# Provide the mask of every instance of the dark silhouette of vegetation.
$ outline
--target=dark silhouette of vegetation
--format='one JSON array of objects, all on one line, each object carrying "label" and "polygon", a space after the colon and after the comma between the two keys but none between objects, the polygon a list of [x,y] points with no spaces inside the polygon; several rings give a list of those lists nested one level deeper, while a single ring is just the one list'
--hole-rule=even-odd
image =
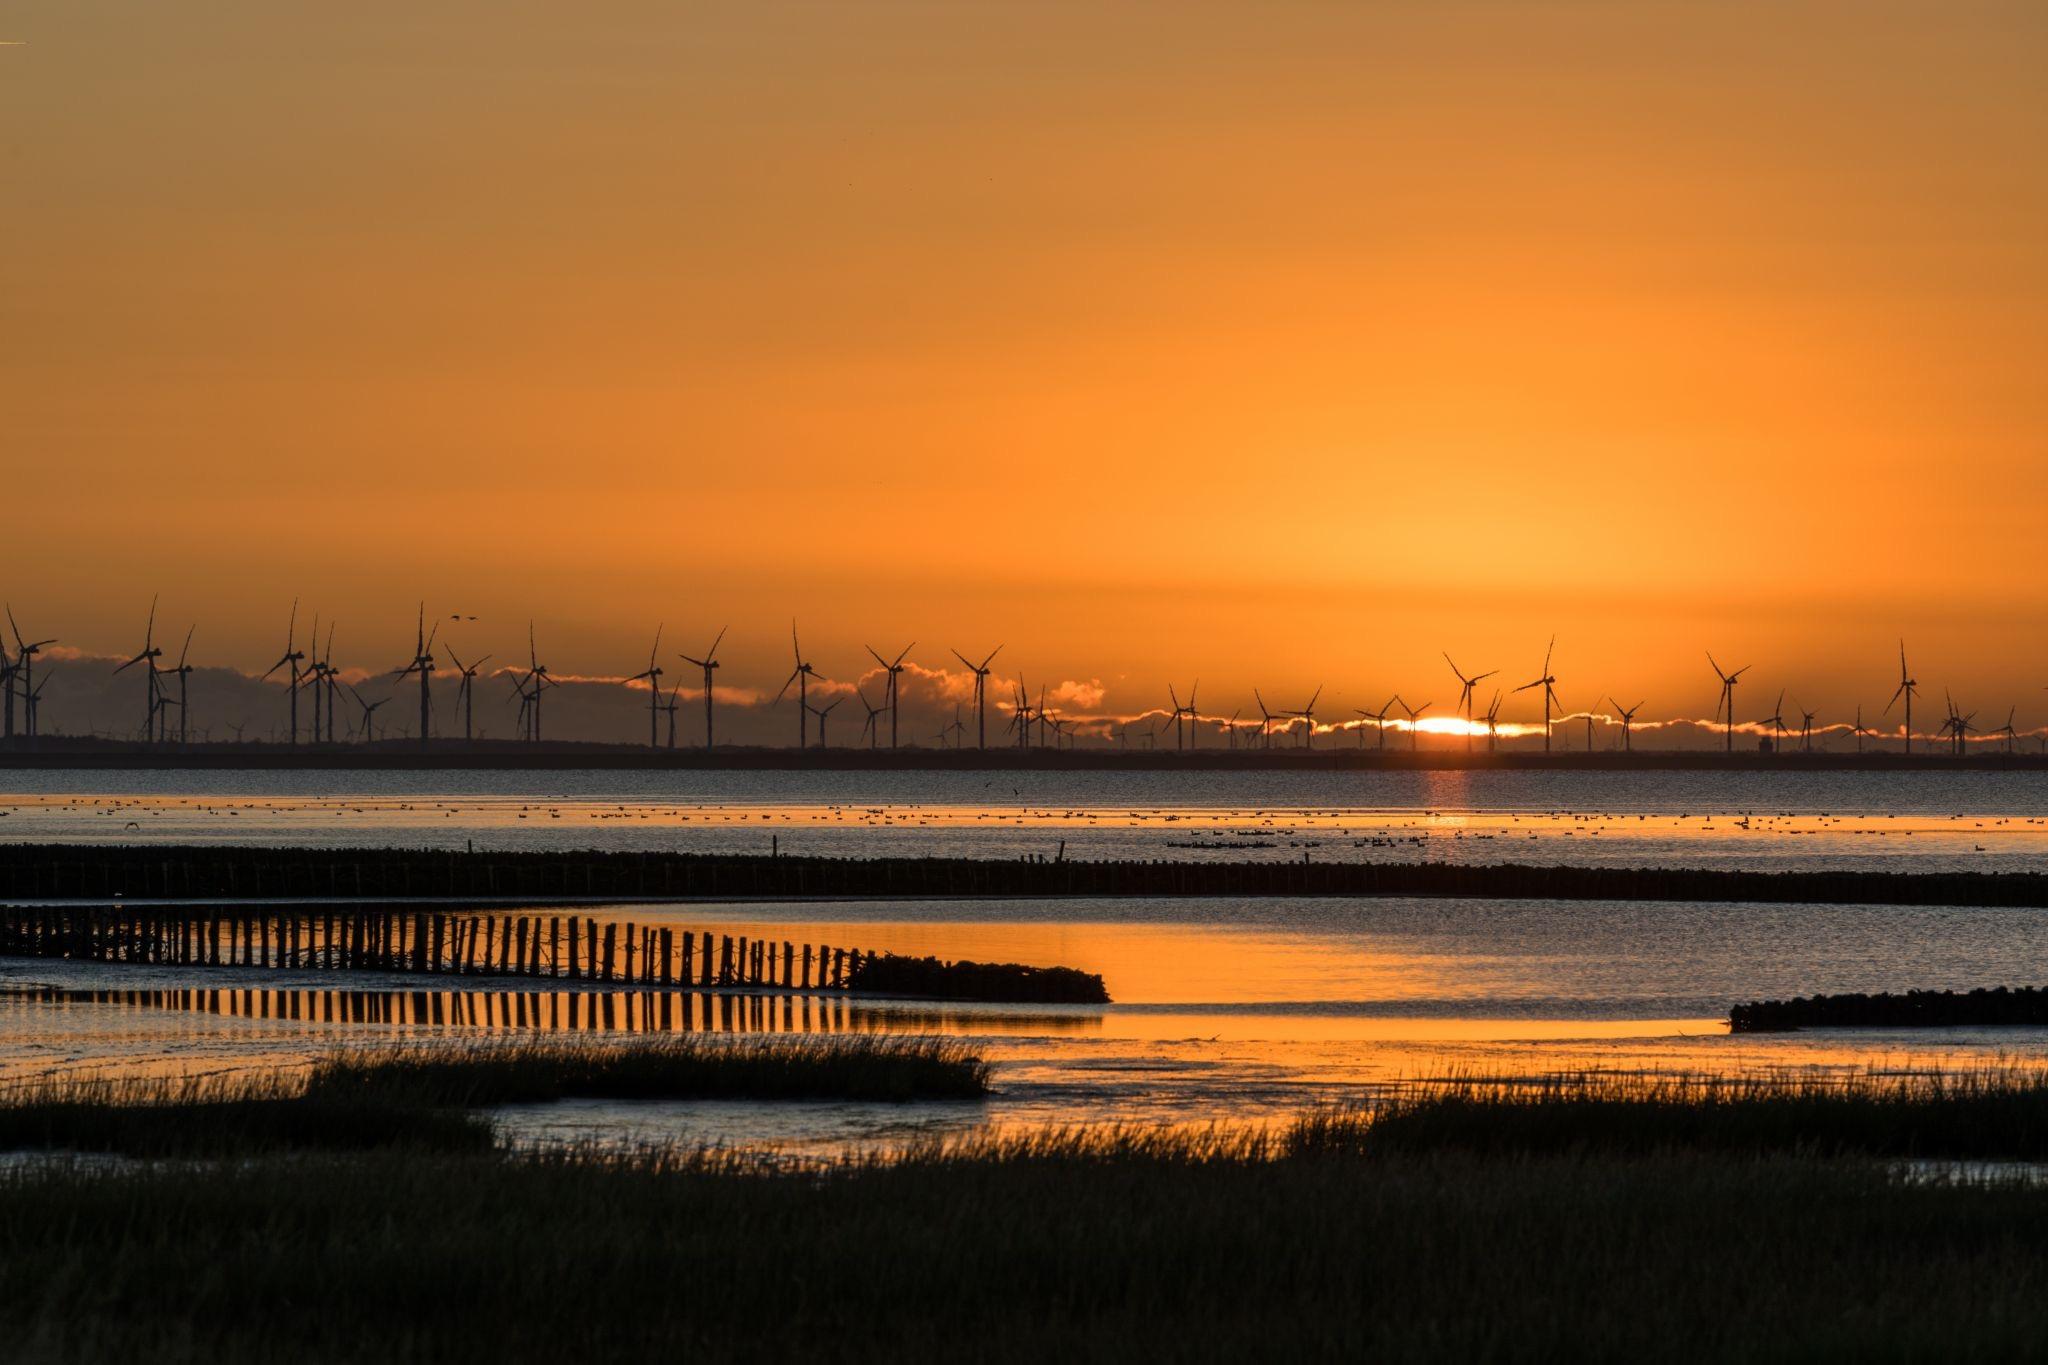
[{"label": "dark silhouette of vegetation", "polygon": [[1408,896],[1463,898],[2048,907],[2048,873],[1757,872],[1691,869],[1334,861],[1095,861],[1079,859],[867,858],[598,851],[532,852],[378,848],[327,849],[221,846],[0,844],[0,901],[165,898],[252,905],[307,898],[381,898],[424,907],[601,899],[609,902],[747,898],[786,900],[919,897]]},{"label": "dark silhouette of vegetation", "polygon": [[1930,1027],[2048,1025],[2048,991],[2037,987],[1975,989],[1966,992],[1921,990],[1896,993],[1818,995],[1785,1001],[1758,1001],[1731,1007],[1729,1020],[1732,1033],[1779,1032],[1818,1027]]},{"label": "dark silhouette of vegetation", "polygon": [[278,1151],[329,1151],[395,1147],[439,1151],[488,1151],[493,1141],[491,1126],[477,1110],[494,1105],[574,1098],[651,1099],[830,1099],[884,1101],[978,1098],[987,1092],[988,1065],[963,1042],[919,1037],[715,1039],[686,1036],[626,1042],[557,1040],[341,1052],[304,1069],[193,1077],[44,1076],[0,1091],[0,1150],[68,1150],[142,1156],[219,1156]]},{"label": "dark silhouette of vegetation", "polygon": [[156,1165],[108,1173],[60,1166],[0,1174],[0,1334],[14,1360],[427,1361],[497,1365],[562,1358],[875,1361],[1442,1360],[2020,1359],[2037,1354],[2048,1326],[2048,1188],[1897,1179],[1877,1164],[1671,1152],[1642,1157],[1279,1152],[1252,1141],[1196,1135],[1068,1134],[927,1151],[835,1169],[787,1172],[717,1154],[490,1158],[400,1152],[246,1160],[225,1174]]},{"label": "dark silhouette of vegetation", "polygon": [[1371,1110],[1334,1110],[1308,1117],[1287,1132],[1284,1149],[1299,1154],[1354,1152],[1377,1155],[1467,1151],[1488,1155],[1684,1151],[1756,1156],[1785,1153],[1945,1159],[2048,1160],[2048,1071],[1989,1070],[1843,1079],[1814,1076],[1675,1076],[1646,1078],[1570,1075],[1517,1080],[1453,1079],[1407,1087]]},{"label": "dark silhouette of vegetation", "polygon": [[936,999],[1041,1003],[1107,1004],[1110,998],[1100,975],[1062,967],[1041,967],[961,961],[947,962],[935,957],[915,957],[893,954],[873,954],[862,958],[847,980],[849,989],[861,992],[930,997]]}]

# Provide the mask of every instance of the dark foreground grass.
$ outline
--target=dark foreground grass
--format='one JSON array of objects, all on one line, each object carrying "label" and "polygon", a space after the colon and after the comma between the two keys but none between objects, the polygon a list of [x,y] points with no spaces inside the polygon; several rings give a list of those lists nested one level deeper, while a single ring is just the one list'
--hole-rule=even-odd
[{"label": "dark foreground grass", "polygon": [[961,1042],[928,1038],[711,1040],[681,1037],[627,1042],[548,1040],[451,1048],[398,1048],[337,1053],[303,1072],[259,1072],[195,1078],[49,1077],[0,1090],[0,1150],[67,1150],[140,1156],[226,1156],[282,1151],[346,1151],[392,1147],[444,1152],[484,1152],[494,1144],[490,1124],[476,1110],[495,1105],[573,1098],[662,1099],[744,1098],[766,1100],[811,1098],[900,1101],[980,1097],[987,1089],[987,1065]]},{"label": "dark foreground grass", "polygon": [[1483,1154],[1640,1153],[1668,1150],[1745,1154],[1790,1153],[1962,1159],[2048,1160],[2048,1072],[2013,1069],[1981,1070],[1830,1078],[1809,1076],[1673,1077],[1558,1076],[1515,1080],[1454,1080],[1425,1083],[1403,1091],[1372,1111],[1329,1111],[1302,1122],[1288,1137],[1299,1150],[1392,1153],[1463,1151]]},{"label": "dark foreground grass", "polygon": [[2048,1190],[1901,1183],[1872,1163],[1671,1153],[1643,1158],[1384,1155],[1228,1140],[1049,1136],[792,1176],[711,1158],[523,1159],[385,1153],[244,1161],[210,1179],[168,1167],[105,1174],[31,1169],[0,1178],[0,1336],[8,1360],[427,1361],[629,1360],[866,1361],[2020,1359],[2048,1343]]}]

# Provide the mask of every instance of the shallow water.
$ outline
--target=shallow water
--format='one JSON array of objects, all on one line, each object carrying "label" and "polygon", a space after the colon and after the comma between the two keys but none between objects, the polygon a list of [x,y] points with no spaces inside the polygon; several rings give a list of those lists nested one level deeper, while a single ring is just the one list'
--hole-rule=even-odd
[{"label": "shallow water", "polygon": [[1289,860],[1419,860],[1703,868],[2048,871],[2048,772],[1285,772],[863,773],[835,772],[140,772],[56,771],[0,772],[0,839],[18,841],[207,842],[561,849],[671,849],[854,856],[872,854]]},{"label": "shallow water", "polygon": [[629,907],[610,912],[623,919],[889,950],[1079,966],[1103,974],[1116,1003],[1106,1008],[983,1006],[724,993],[509,988],[486,979],[460,982],[325,972],[111,966],[0,959],[0,1075],[88,1068],[209,1070],[299,1063],[336,1043],[438,1043],[531,1032],[942,1033],[974,1037],[996,1063],[997,1095],[981,1105],[576,1104],[517,1107],[499,1118],[516,1140],[708,1141],[800,1151],[901,1142],[919,1134],[1071,1122],[1266,1123],[1318,1104],[1355,1101],[1398,1079],[1453,1072],[1918,1068],[2008,1060],[2048,1065],[2048,1030],[1857,1031],[1730,1037],[1722,1021],[1729,1004],[1763,995],[2034,983],[2048,957],[2048,911],[1386,900],[913,902],[898,905]]}]

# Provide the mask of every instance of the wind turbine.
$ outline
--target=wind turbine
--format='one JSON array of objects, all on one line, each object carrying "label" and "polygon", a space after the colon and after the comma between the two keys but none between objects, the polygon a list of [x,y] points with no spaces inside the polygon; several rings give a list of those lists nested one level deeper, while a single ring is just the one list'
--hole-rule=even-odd
[{"label": "wind turbine", "polygon": [[159,717],[162,701],[156,662],[163,652],[153,644],[153,629],[157,598],[153,596],[147,621],[144,646],[138,654],[118,666],[114,671],[116,675],[139,663],[146,665],[146,703],[145,724],[142,731],[144,743],[154,743],[157,737]]},{"label": "wind turbine", "polygon": [[1633,707],[1623,707],[1616,698],[1610,696],[1610,702],[1621,716],[1624,733],[1624,753],[1632,753],[1632,729],[1634,717],[1644,703],[1640,701]]},{"label": "wind turbine", "polygon": [[1419,730],[1416,723],[1420,716],[1434,704],[1428,701],[1417,707],[1410,707],[1404,700],[1400,703],[1407,713],[1410,727],[1411,752],[1415,752],[1419,745]]},{"label": "wind turbine", "polygon": [[358,733],[362,736],[360,742],[367,744],[374,741],[374,712],[392,699],[388,697],[382,698],[375,702],[366,701],[358,689],[352,684],[348,684],[348,689],[362,711],[361,727]]},{"label": "wind turbine", "polygon": [[1502,702],[1501,694],[1497,689],[1487,710],[1487,720],[1489,743],[1489,753],[1497,750],[1498,730],[1497,715]]},{"label": "wind turbine", "polygon": [[662,708],[667,717],[667,747],[672,753],[676,748],[676,730],[679,705],[678,697],[680,688],[680,681],[672,685],[670,693]]},{"label": "wind turbine", "polygon": [[1972,724],[1976,712],[1972,711],[1966,715],[1960,712],[1951,698],[1945,695],[1949,716],[1943,727],[1951,735],[1953,756],[1962,757],[1965,751],[1968,732],[1977,728]]},{"label": "wind turbine", "polygon": [[1734,689],[1741,675],[1754,665],[1746,665],[1730,673],[1722,670],[1709,650],[1707,657],[1721,684],[1721,691],[1715,714],[1717,721],[1725,718],[1726,730],[1726,752],[1733,754],[1733,699]]},{"label": "wind turbine", "polygon": [[1474,690],[1477,683],[1496,674],[1499,670],[1490,670],[1471,677],[1466,677],[1445,650],[1443,656],[1460,683],[1461,691],[1457,707],[1466,722],[1466,748],[1470,753],[1473,739],[1472,708]]},{"label": "wind turbine", "polygon": [[718,648],[727,628],[722,626],[712,645],[701,658],[684,655],[678,655],[682,660],[696,666],[702,671],[705,714],[705,747],[707,751],[713,747],[713,708],[714,672],[720,665],[716,657]]},{"label": "wind turbine", "polygon": [[903,660],[915,644],[914,640],[902,650],[893,662],[885,659],[871,646],[867,646],[868,651],[884,669],[886,674],[886,695],[885,704],[891,716],[891,749],[899,748],[899,678],[904,669]]},{"label": "wind turbine", "polygon": [[1183,729],[1183,718],[1192,715],[1194,694],[1192,690],[1189,703],[1183,704],[1179,698],[1175,689],[1169,683],[1169,693],[1172,703],[1170,714],[1176,728],[1176,751],[1182,751],[1186,747]]},{"label": "wind turbine", "polygon": [[1378,712],[1360,714],[1371,714],[1375,721],[1377,733],[1376,751],[1381,753],[1385,752],[1385,724],[1388,713],[1397,705],[1404,705],[1398,693],[1389,698]]},{"label": "wind turbine", "polygon": [[2004,734],[2007,740],[2007,747],[2006,752],[2010,757],[2016,750],[2017,733],[2014,725],[2016,706],[2009,708],[2008,718],[2004,725],[1994,732]]},{"label": "wind turbine", "polygon": [[1801,752],[1810,752],[1812,728],[1816,713],[1806,709],[1794,698],[1795,709],[1801,716],[1801,731],[1802,735]]},{"label": "wind turbine", "polygon": [[175,675],[178,680],[178,700],[174,703],[169,703],[167,697],[164,704],[174,704],[178,708],[179,720],[176,740],[180,746],[186,744],[189,726],[188,679],[194,668],[188,661],[190,643],[196,630],[196,624],[190,628],[183,644],[177,665],[173,669],[164,670],[165,675]]},{"label": "wind turbine", "polygon": [[842,695],[814,713],[818,719],[819,747],[822,750],[829,747],[827,737],[827,721],[831,712],[839,706],[846,698]]},{"label": "wind turbine", "polygon": [[808,747],[808,720],[810,709],[807,698],[808,682],[815,672],[811,665],[804,660],[798,639],[795,621],[792,620],[792,642],[795,665],[792,673],[777,694],[776,703],[780,702],[793,682],[797,685],[799,693],[799,751]]},{"label": "wind turbine", "polygon": [[[422,749],[428,746],[430,738],[430,720],[431,702],[430,685],[435,663],[433,650],[439,622],[431,633],[424,625],[423,601],[419,609],[415,653],[411,661],[394,672],[394,678],[417,674],[420,682],[420,725],[419,738]],[[538,729],[538,688],[534,700],[535,713],[534,722],[536,733]]]},{"label": "wind turbine", "polygon": [[474,684],[482,666],[491,656],[481,656],[473,665],[465,665],[455,654],[451,647],[443,647],[456,667],[459,677],[456,703],[463,711],[464,739],[466,743],[474,743],[473,719]]},{"label": "wind turbine", "polygon": [[[6,609],[9,626],[16,644],[16,663],[12,672],[20,674],[20,687],[23,700],[25,737],[33,741],[38,735],[38,725],[40,686],[34,683],[34,660],[44,647],[57,642],[54,637],[31,642],[24,639],[13,616],[10,603]],[[7,727],[11,738],[14,693],[10,688],[7,701]]]},{"label": "wind turbine", "polygon": [[950,734],[953,738],[952,746],[956,751],[963,747],[964,731],[964,723],[961,718],[959,706],[956,702],[955,713],[952,723],[941,730],[942,742],[945,735]]},{"label": "wind turbine", "polygon": [[289,702],[289,722],[288,743],[296,745],[298,741],[298,697],[301,681],[300,663],[306,656],[295,648],[295,624],[298,601],[295,597],[288,625],[288,635],[286,648],[280,659],[261,677],[266,680],[280,668],[288,668],[287,691]]},{"label": "wind turbine", "polygon": [[1231,717],[1226,721],[1219,721],[1219,729],[1226,736],[1228,747],[1234,751],[1238,746],[1238,737],[1237,722],[1242,712],[1241,707],[1234,711]]},{"label": "wind turbine", "polygon": [[[1547,649],[1542,675],[1530,682],[1514,689],[1515,692],[1541,687],[1544,701],[1544,752],[1550,752],[1552,736],[1552,710],[1556,700],[1554,686],[1556,679],[1551,670],[1551,662],[1555,640],[1554,635]],[[1558,704],[1557,709],[1562,712],[1562,707]]]},{"label": "wind turbine", "polygon": [[977,712],[978,747],[986,749],[985,705],[986,701],[986,683],[991,672],[990,665],[1003,646],[999,644],[979,664],[975,664],[956,648],[951,651],[974,675],[974,702]]},{"label": "wind turbine", "polygon": [[1306,729],[1304,737],[1304,746],[1312,750],[1315,727],[1315,707],[1324,685],[1319,684],[1306,705],[1301,710],[1285,713],[1289,716],[1303,718],[1306,722]]},{"label": "wind turbine", "polygon": [[1271,723],[1275,716],[1265,705],[1258,689],[1254,688],[1255,701],[1261,713],[1261,748],[1272,749],[1272,738]]},{"label": "wind turbine", "polygon": [[1859,701],[1855,710],[1855,719],[1853,727],[1853,733],[1856,744],[1856,750],[1859,755],[1864,752],[1863,741],[1865,730],[1861,723],[1861,706]]},{"label": "wind turbine", "polygon": [[1783,751],[1784,737],[1788,728],[1782,716],[1782,704],[1786,693],[1782,688],[1772,714],[1764,719],[1764,723],[1773,727],[1776,735],[1775,749],[1778,753]]},{"label": "wind turbine", "polygon": [[1888,715],[1891,707],[1903,697],[1904,701],[1903,729],[1904,733],[1904,752],[1909,756],[1912,751],[1912,701],[1917,688],[1917,681],[1910,677],[1902,638],[1900,644],[1900,683],[1891,701],[1887,703],[1884,713]]},{"label": "wind turbine", "polygon": [[650,749],[659,748],[658,722],[662,707],[662,695],[659,682],[664,670],[656,663],[663,625],[659,623],[650,654],[648,667],[640,673],[628,677],[625,681],[629,683],[644,680],[648,683],[650,699]]},{"label": "wind turbine", "polygon": [[871,751],[878,748],[879,718],[885,708],[874,705],[867,697],[863,687],[857,687],[856,692],[862,702],[866,715],[861,733],[862,737],[868,738]]},{"label": "wind turbine", "polygon": [[559,686],[549,675],[547,666],[538,662],[533,625],[529,622],[529,669],[525,677],[515,677],[512,681],[513,690],[520,702],[520,725],[530,743],[539,743],[542,737],[541,700],[546,687]]}]

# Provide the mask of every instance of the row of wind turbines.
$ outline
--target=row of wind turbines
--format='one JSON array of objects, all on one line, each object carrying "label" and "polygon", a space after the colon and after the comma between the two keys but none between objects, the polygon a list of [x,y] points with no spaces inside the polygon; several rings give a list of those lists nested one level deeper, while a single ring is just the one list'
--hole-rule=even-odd
[{"label": "row of wind turbines", "polygon": [[[465,660],[438,640],[439,622],[429,626],[421,603],[412,655],[389,673],[395,690],[372,700],[333,664],[335,626],[330,620],[323,640],[317,614],[306,647],[299,644],[294,601],[283,652],[259,678],[281,677],[286,695],[288,742],[340,743],[344,691],[358,713],[347,725],[347,737],[363,743],[377,739],[377,711],[398,698],[397,689],[416,679],[419,711],[415,736],[424,744],[434,736],[433,679],[453,673],[462,739],[476,741],[475,690],[491,654]],[[1289,733],[1299,748],[1315,747],[1321,686],[1298,708],[1274,710],[1255,686],[1256,722],[1201,713],[1198,679],[1184,698],[1171,684],[1166,705],[1114,727],[1115,743],[1156,748],[1165,727],[1171,725],[1176,751],[1199,748],[1202,723],[1214,723],[1230,747],[1272,748]],[[915,641],[890,656],[865,646],[881,673],[879,701],[869,695],[865,680],[821,705],[810,695],[820,671],[807,659],[794,621],[791,627],[792,667],[773,704],[796,696],[797,747],[827,746],[829,718],[850,697],[858,697],[866,713],[859,739],[879,749],[886,720],[888,748],[901,748],[901,679]],[[186,743],[191,709],[191,645],[197,627],[187,630],[175,665],[155,641],[157,601],[152,598],[141,648],[112,671],[140,670],[144,683],[142,737],[149,743]],[[1500,710],[1506,697],[1536,690],[1541,696],[1543,748],[1550,752],[1558,724],[1571,717],[1559,698],[1553,636],[1538,675],[1504,694],[1497,686],[1483,712],[1476,709],[1479,686],[1502,672],[1498,667],[1467,674],[1446,651],[1442,656],[1459,689],[1453,708],[1469,751],[1483,733],[1490,751],[1499,747]],[[5,611],[14,649],[0,649],[0,736],[36,738],[47,672],[38,680],[35,661],[56,639],[26,639],[9,604]],[[1101,717],[1063,716],[1041,685],[1035,702],[1021,674],[1012,685],[1008,721],[997,738],[1019,748],[1071,748]],[[647,688],[649,748],[677,748],[682,677],[667,684],[660,646],[666,625],[657,627],[646,667],[621,681]],[[517,702],[517,733],[528,742],[542,741],[543,697],[561,684],[540,660],[531,623],[525,667],[499,670],[509,683],[506,703]],[[1383,753],[1389,728],[1404,729],[1414,750],[1433,700],[1411,705],[1398,691],[1376,710],[1354,708],[1350,727],[1363,749],[1369,728]],[[978,748],[989,748],[990,684],[1001,644],[976,660],[957,648],[949,650],[972,678],[972,729]],[[716,746],[716,679],[725,627],[700,655],[676,654],[700,680],[704,748]],[[1795,721],[1787,721],[1783,689],[1769,714],[1753,722],[1780,752],[1796,737],[1800,750],[1812,750],[1817,713],[1794,704]],[[1753,665],[1726,670],[1709,650],[1707,660],[1719,687],[1714,715],[1730,754],[1736,746],[1736,689]],[[1913,709],[1919,687],[1900,642],[1898,683],[1882,714],[1901,711],[1903,752],[1914,752]],[[1980,729],[1975,716],[1944,693],[1945,716],[1935,735],[1956,755]],[[1624,752],[1631,752],[1640,701],[1629,707],[1610,697]],[[963,747],[970,727],[956,704],[953,719],[932,736],[940,746]],[[1990,734],[2004,736],[2008,753],[2017,747],[2016,706]],[[1859,751],[1880,733],[1865,726],[1860,704],[1851,729]],[[1590,752],[1597,716],[1591,706],[1582,713]],[[308,698],[311,724],[301,727],[301,697]]]}]

